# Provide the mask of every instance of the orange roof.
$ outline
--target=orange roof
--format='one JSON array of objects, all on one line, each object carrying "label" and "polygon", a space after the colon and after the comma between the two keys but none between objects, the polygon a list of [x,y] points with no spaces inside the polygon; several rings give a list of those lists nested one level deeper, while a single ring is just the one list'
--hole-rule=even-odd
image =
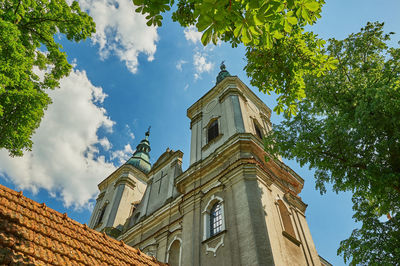
[{"label": "orange roof", "polygon": [[154,257],[150,257],[136,249],[96,231],[81,224],[54,210],[32,200],[15,191],[0,185],[0,265],[15,263],[34,265],[75,265],[79,264],[84,265],[166,265],[157,261]]}]

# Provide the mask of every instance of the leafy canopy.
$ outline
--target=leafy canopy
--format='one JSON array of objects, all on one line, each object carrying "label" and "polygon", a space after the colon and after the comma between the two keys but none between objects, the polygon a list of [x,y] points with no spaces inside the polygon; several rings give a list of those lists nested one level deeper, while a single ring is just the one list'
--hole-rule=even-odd
[{"label": "leafy canopy", "polygon": [[[44,112],[51,100],[45,90],[58,87],[60,78],[68,75],[72,67],[67,61],[66,54],[61,51],[61,45],[54,40],[54,36],[59,33],[64,34],[68,40],[78,41],[88,38],[95,30],[95,25],[91,17],[81,10],[77,2],[73,2],[70,7],[65,0],[44,0],[40,1],[26,0],[0,0],[0,148],[6,148],[12,156],[21,156],[23,151],[32,147],[31,136],[39,125]],[[36,74],[40,70],[45,71],[44,77],[40,77]]]},{"label": "leafy canopy", "polygon": [[[248,61],[246,68],[247,73],[251,80],[252,85],[256,86],[262,91],[268,93],[273,91],[279,94],[278,105],[275,109],[278,113],[284,111],[288,114],[293,114],[297,111],[296,103],[305,97],[303,76],[307,74],[322,74],[327,70],[334,68],[335,64],[327,55],[322,54],[323,41],[317,39],[316,35],[304,32],[304,26],[314,24],[319,17],[324,0],[179,0],[172,15],[172,19],[179,22],[184,27],[195,25],[198,31],[203,33],[201,40],[204,46],[211,42],[216,44],[219,40],[229,42],[234,47],[241,43],[248,47],[246,56]],[[135,11],[146,15],[147,25],[162,26],[162,14],[170,10],[174,4],[174,0],[132,0],[137,7]]]},{"label": "leafy canopy", "polygon": [[[361,229],[354,230],[350,238],[342,242],[338,252],[344,255],[345,260],[352,260],[352,264],[397,264],[400,260],[400,114],[400,48],[388,48],[387,42],[391,34],[383,34],[383,23],[369,23],[358,33],[352,34],[344,40],[329,39],[325,53],[338,61],[337,69],[331,70],[324,75],[305,75],[305,92],[307,96],[299,105],[299,113],[293,117],[286,116],[284,121],[270,132],[265,141],[267,151],[274,155],[280,154],[284,157],[291,159],[296,158],[301,165],[309,164],[310,168],[316,169],[315,175],[317,187],[322,193],[326,191],[325,184],[332,183],[335,191],[353,191],[354,218],[362,223]],[[391,219],[383,219],[388,214]]]}]

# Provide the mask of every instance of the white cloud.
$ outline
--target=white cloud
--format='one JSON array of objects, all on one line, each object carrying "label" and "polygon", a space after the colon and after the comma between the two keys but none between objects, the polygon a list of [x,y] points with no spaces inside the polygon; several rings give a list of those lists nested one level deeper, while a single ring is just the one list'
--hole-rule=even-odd
[{"label": "white cloud", "polygon": [[88,207],[88,202],[97,192],[97,184],[115,170],[114,165],[105,161],[104,156],[99,156],[96,145],[101,145],[107,149],[112,146],[106,138],[98,139],[97,132],[100,127],[104,127],[110,131],[114,123],[107,115],[105,109],[97,106],[94,102],[102,102],[106,96],[102,89],[91,84],[84,71],[75,70],[67,77],[60,81],[61,88],[48,93],[54,101],[47,110],[40,126],[33,137],[34,144],[31,152],[26,152],[23,157],[9,157],[7,151],[0,150],[0,175],[6,176],[21,189],[30,189],[35,193],[41,188],[48,190],[51,195],[61,198],[67,207],[72,206],[77,208]]},{"label": "white cloud", "polygon": [[202,33],[197,31],[196,27],[195,26],[191,26],[189,27],[184,29],[184,33],[186,40],[190,41],[195,44],[198,42],[201,43],[201,39]]},{"label": "white cloud", "polygon": [[135,138],[135,136],[131,130],[131,127],[130,129],[129,125],[126,124],[125,127],[126,125],[127,132],[129,136],[131,139],[132,140],[136,139]]},{"label": "white cloud", "polygon": [[123,150],[118,150],[111,153],[111,160],[115,160],[116,159],[118,160],[118,164],[121,165],[125,163],[132,155],[134,152],[134,151],[130,145],[131,144],[126,144]]},{"label": "white cloud", "polygon": [[105,138],[103,138],[99,140],[99,144],[103,147],[105,151],[108,151],[112,146],[108,139],[104,137]]},{"label": "white cloud", "polygon": [[180,71],[184,70],[183,69],[182,66],[188,62],[184,60],[179,60],[176,65],[176,68]]},{"label": "white cloud", "polygon": [[207,55],[205,54],[201,54],[200,52],[196,52],[193,57],[193,62],[195,69],[194,79],[198,79],[200,78],[202,73],[204,72],[208,72],[208,73],[213,69],[214,65],[214,63],[208,62],[206,58]]},{"label": "white cloud", "polygon": [[185,90],[186,92],[189,87],[189,84],[186,84],[184,88],[184,92]]},{"label": "white cloud", "polygon": [[92,39],[94,43],[99,45],[100,56],[104,59],[113,54],[117,56],[121,61],[125,62],[126,66],[131,73],[136,73],[138,66],[138,56],[141,52],[147,55],[149,61],[153,61],[156,50],[156,43],[159,38],[155,27],[148,27],[144,16],[135,12],[135,7],[131,0],[78,0],[82,9],[87,11],[93,18],[96,24],[96,32]]}]

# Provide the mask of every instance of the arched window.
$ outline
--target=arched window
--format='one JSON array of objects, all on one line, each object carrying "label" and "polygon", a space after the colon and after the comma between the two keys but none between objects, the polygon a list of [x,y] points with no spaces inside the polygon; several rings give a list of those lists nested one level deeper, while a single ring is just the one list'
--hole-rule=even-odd
[{"label": "arched window", "polygon": [[168,255],[167,262],[168,260],[168,265],[173,266],[180,266],[181,264],[181,243],[179,239],[175,239],[171,244],[168,251]]},{"label": "arched window", "polygon": [[207,142],[209,142],[211,141],[219,135],[218,122],[218,120],[216,119],[208,126],[207,131],[207,135],[208,137]]},{"label": "arched window", "polygon": [[216,202],[213,206],[210,211],[210,236],[213,236],[222,231],[222,215],[221,204],[220,202]]},{"label": "arched window", "polygon": [[204,223],[203,240],[205,240],[215,235],[216,235],[225,230],[225,224],[224,219],[225,221],[224,206],[223,199],[218,196],[212,195],[207,203],[205,208],[203,212]]},{"label": "arched window", "polygon": [[294,238],[296,238],[295,232],[293,227],[289,211],[288,210],[284,203],[280,198],[277,202],[278,203],[278,207],[280,212],[283,224],[284,230],[285,232]]},{"label": "arched window", "polygon": [[256,131],[256,135],[261,139],[263,139],[263,136],[261,128],[258,126],[257,122],[253,121],[255,130]]}]

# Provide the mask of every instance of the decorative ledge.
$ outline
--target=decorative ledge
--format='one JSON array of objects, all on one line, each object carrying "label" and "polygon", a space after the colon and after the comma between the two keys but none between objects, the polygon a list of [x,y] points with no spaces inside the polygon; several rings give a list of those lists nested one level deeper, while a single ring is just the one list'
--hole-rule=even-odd
[{"label": "decorative ledge", "polygon": [[231,95],[236,95],[240,96],[243,100],[243,101],[247,102],[247,100],[243,93],[237,88],[236,87],[232,87],[227,89],[220,95],[219,100],[220,103],[224,101],[226,98],[227,97]]},{"label": "decorative ledge", "polygon": [[214,143],[221,139],[223,135],[222,133],[220,134],[209,142],[204,146],[202,148],[203,151],[209,148],[209,146],[210,146]]},{"label": "decorative ledge", "polygon": [[192,128],[192,126],[196,123],[201,120],[203,115],[201,111],[200,113],[196,114],[191,120],[190,127],[191,130]]},{"label": "decorative ledge", "polygon": [[285,231],[282,231],[283,236],[284,236],[290,240],[291,241],[298,246],[300,246],[301,242],[294,237],[292,235]]},{"label": "decorative ledge", "polygon": [[219,247],[224,246],[224,237],[227,230],[224,230],[214,235],[203,241],[202,240],[202,244],[205,244],[206,248],[206,254],[207,256],[209,252],[213,252],[214,258],[216,255],[216,253]]},{"label": "decorative ledge", "polygon": [[102,199],[106,193],[105,191],[104,191],[100,193],[97,198],[96,201],[98,201]]}]

